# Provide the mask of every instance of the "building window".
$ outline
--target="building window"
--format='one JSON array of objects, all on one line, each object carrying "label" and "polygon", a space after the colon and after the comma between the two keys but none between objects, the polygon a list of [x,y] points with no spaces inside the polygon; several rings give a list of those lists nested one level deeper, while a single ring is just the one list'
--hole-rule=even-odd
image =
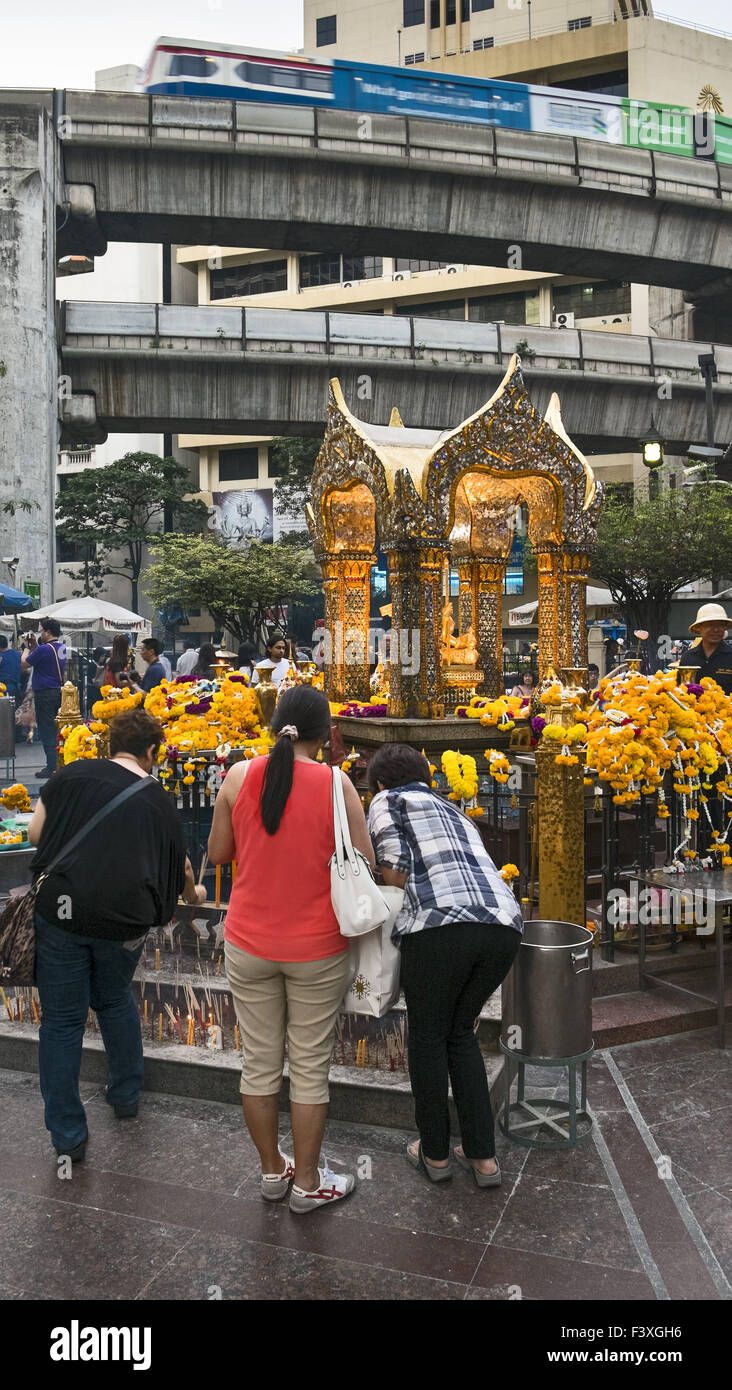
[{"label": "building window", "polygon": [[494,7],[494,0],[472,0],[472,10],[473,14],[493,9]]},{"label": "building window", "polygon": [[81,563],[93,561],[96,557],[97,549],[96,545],[67,540],[61,531],[56,531],[56,563]]},{"label": "building window", "polygon": [[519,325],[523,324],[538,325],[540,321],[539,304],[539,296],[538,292],[521,292],[509,294],[485,296],[478,298],[470,298],[468,302],[468,317],[471,322],[502,322]]},{"label": "building window", "polygon": [[450,263],[425,260],[396,258],[394,264],[395,272],[398,272],[407,270],[412,272],[431,271],[436,271],[445,268]]},{"label": "building window", "polygon": [[507,565],[503,588],[503,595],[518,595],[523,594],[524,588],[524,572],[521,566]]},{"label": "building window", "polygon": [[381,256],[344,256],[342,277],[344,282],[373,278],[380,278],[383,274],[383,261]]},{"label": "building window", "polygon": [[439,28],[441,23],[440,16],[440,0],[431,0],[430,7],[430,27],[433,29]]},{"label": "building window", "polygon": [[591,16],[568,20],[568,31],[575,31],[591,27],[592,21]]},{"label": "building window", "polygon": [[611,72],[581,77],[576,77],[562,81],[550,83],[551,86],[561,90],[580,91],[586,91],[597,94],[628,97],[628,73],[627,68]]},{"label": "building window", "polygon": [[454,25],[456,22],[456,0],[446,0],[446,25]]},{"label": "building window", "polygon": [[244,480],[257,480],[259,475],[259,455],[258,446],[220,450],[218,457],[218,476],[219,482],[230,482]]},{"label": "building window", "polygon": [[320,47],[335,44],[337,40],[337,19],[336,15],[316,19],[316,46]]},{"label": "building window", "polygon": [[394,311],[396,315],[438,319],[465,321],[465,299],[454,299],[426,303],[394,305]]},{"label": "building window", "polygon": [[287,260],[279,260],[268,262],[243,265],[211,270],[210,275],[210,297],[212,301],[237,296],[246,296],[278,292],[287,290]]},{"label": "building window", "polygon": [[494,37],[484,37],[486,38],[478,39],[473,41],[473,50],[491,49],[494,45]]},{"label": "building window", "polygon": [[561,313],[571,312],[578,318],[612,317],[631,313],[631,291],[629,282],[610,281],[592,284],[552,287],[553,317]]},{"label": "building window", "polygon": [[461,21],[464,23],[468,22],[470,17],[470,0],[461,0],[460,12],[461,14]]},{"label": "building window", "polygon": [[425,16],[425,9],[424,0],[403,0],[403,27],[410,27],[423,24]]},{"label": "building window", "polygon": [[404,65],[407,66],[424,62],[425,58],[425,52],[416,52],[418,53],[406,54],[404,58]]},{"label": "building window", "polygon": [[309,288],[330,284],[341,283],[341,256],[326,253],[313,255],[301,256],[299,263],[299,283],[301,288]]},{"label": "building window", "polygon": [[287,466],[286,461],[282,460],[278,462],[273,448],[269,447],[267,453],[267,467],[268,477],[274,479],[279,478],[285,475],[287,471]]}]

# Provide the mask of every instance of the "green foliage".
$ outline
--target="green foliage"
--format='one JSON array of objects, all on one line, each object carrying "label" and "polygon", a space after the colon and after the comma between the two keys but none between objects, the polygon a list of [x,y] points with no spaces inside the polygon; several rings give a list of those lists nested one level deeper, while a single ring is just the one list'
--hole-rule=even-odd
[{"label": "green foliage", "polygon": [[158,538],[151,548],[155,561],[146,571],[144,588],[156,608],[160,610],[175,602],[187,608],[205,607],[209,610],[217,627],[230,629],[238,641],[257,640],[269,607],[279,612],[284,605],[307,599],[319,590],[320,576],[311,554],[288,545],[253,542],[246,551],[233,548],[212,537],[169,534]]},{"label": "green foliage", "polygon": [[732,572],[732,503],[727,489],[699,487],[686,490],[667,490],[652,499],[630,501],[621,497],[611,498],[606,504],[599,522],[597,545],[591,560],[592,576],[609,588],[631,635],[636,628],[648,629],[652,642],[668,629],[669,608],[674,595],[682,586],[693,581],[717,579]]},{"label": "green foliage", "polygon": [[3,513],[14,517],[18,511],[30,513],[34,510],[40,510],[40,505],[37,501],[33,501],[25,498],[16,498],[8,500],[4,503],[2,509]]},{"label": "green foliage", "polygon": [[313,468],[323,438],[276,437],[271,444],[271,458],[273,469],[278,475],[275,507],[279,516],[289,515],[302,517],[302,525],[289,530],[282,540],[283,544],[291,545],[298,549],[309,547],[310,538],[305,519],[305,506],[310,497],[310,487]]},{"label": "green foliage", "polygon": [[[143,562],[145,544],[158,535],[166,513],[179,532],[199,530],[207,516],[207,508],[200,500],[185,500],[191,489],[188,471],[174,459],[134,451],[105,467],[86,469],[70,476],[57,499],[57,528],[66,540],[96,549],[96,559],[89,562],[86,579],[98,591],[107,575],[120,574],[130,581],[133,610],[138,606],[138,584]],[[124,558],[111,562],[118,551]]]}]

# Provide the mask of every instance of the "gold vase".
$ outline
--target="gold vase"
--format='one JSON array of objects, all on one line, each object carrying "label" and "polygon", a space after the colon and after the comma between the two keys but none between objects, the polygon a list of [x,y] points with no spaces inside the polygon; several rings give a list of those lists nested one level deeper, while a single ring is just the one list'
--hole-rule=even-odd
[{"label": "gold vase", "polygon": [[639,657],[627,659],[625,663],[629,672],[640,672],[642,658]]},{"label": "gold vase", "polygon": [[300,680],[302,684],[311,685],[312,681],[317,669],[314,663],[306,659],[297,662],[297,668],[300,675]]},{"label": "gold vase", "polygon": [[697,683],[697,680],[700,668],[698,665],[680,665],[678,668],[678,684]]},{"label": "gold vase", "polygon": [[271,675],[276,663],[266,660],[257,665],[259,680],[257,685],[253,687],[260,713],[260,721],[263,729],[269,729],[276,705],[278,693],[278,687],[272,682]]}]

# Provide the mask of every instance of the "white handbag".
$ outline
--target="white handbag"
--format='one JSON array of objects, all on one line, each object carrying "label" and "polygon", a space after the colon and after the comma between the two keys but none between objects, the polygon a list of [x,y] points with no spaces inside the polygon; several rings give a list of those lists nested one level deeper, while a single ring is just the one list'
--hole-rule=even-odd
[{"label": "white handbag", "polygon": [[400,948],[391,940],[391,927],[389,922],[385,922],[378,928],[350,942],[350,954],[352,976],[341,1007],[344,1013],[365,1015],[378,1018],[383,1017],[398,1001],[400,990]]},{"label": "white handbag", "polygon": [[374,880],[370,865],[364,855],[353,846],[349,830],[340,770],[336,766],[332,770],[332,790],[335,849],[330,861],[331,902],[343,936],[356,937],[372,931],[391,918],[391,908]]}]

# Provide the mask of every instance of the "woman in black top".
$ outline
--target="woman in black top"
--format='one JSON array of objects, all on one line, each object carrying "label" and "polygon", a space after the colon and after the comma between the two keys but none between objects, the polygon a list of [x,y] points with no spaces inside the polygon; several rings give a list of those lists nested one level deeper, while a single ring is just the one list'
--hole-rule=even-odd
[{"label": "woman in black top", "polygon": [[42,883],[36,901],[36,979],[42,1011],[39,1047],[40,1084],[45,1103],[45,1120],[57,1153],[83,1159],[88,1135],[85,1112],[78,1091],[84,1029],[90,1006],[96,1012],[110,1067],[106,1098],[119,1118],[136,1115],[142,1081],[142,1046],[139,1015],[129,987],[149,928],[169,922],[181,891],[188,902],[203,902],[206,892],[195,885],[175,807],[158,782],[149,775],[164,733],[159,721],[138,708],[110,722],[110,760],[78,760],[53,776],[43,788],[29,828],[29,840],[39,848],[32,868],[37,878],[76,833],[116,796],[143,777],[148,785],[95,826],[70,858]]}]

